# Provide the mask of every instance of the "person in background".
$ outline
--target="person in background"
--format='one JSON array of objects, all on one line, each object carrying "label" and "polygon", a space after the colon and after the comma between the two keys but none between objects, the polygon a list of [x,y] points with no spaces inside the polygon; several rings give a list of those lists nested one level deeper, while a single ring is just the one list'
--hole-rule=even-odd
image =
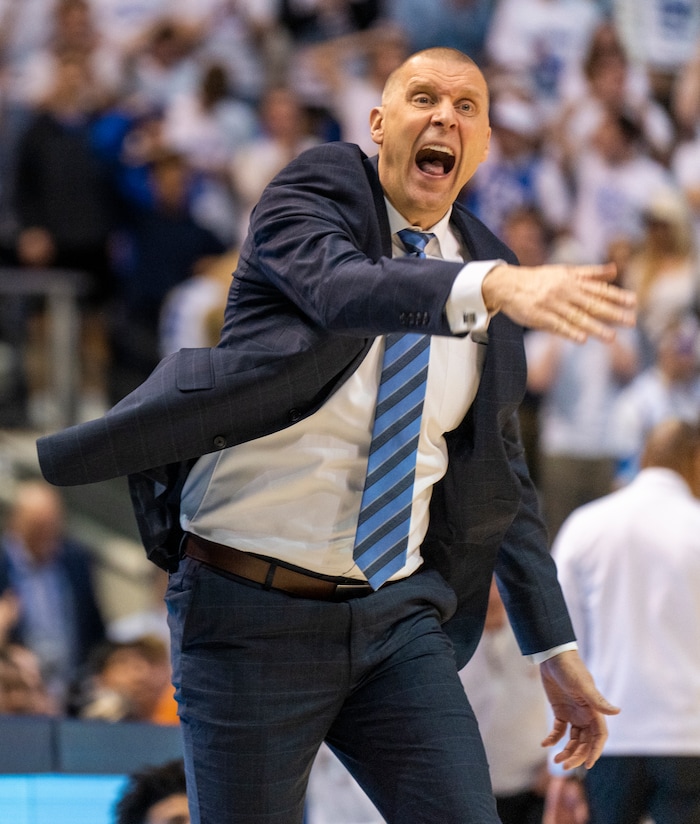
[{"label": "person in background", "polygon": [[643,370],[626,386],[621,390],[613,405],[611,425],[612,436],[618,458],[615,485],[621,485],[631,480],[638,472],[646,438],[654,427],[666,419],[694,420],[700,408],[700,330],[697,315],[686,313],[675,318],[661,334],[655,349],[655,361]]},{"label": "person in background", "polygon": [[[700,625],[700,551],[700,421],[691,423],[669,418],[652,429],[646,440],[639,474],[625,487],[574,512],[561,528],[552,549],[577,636],[581,653],[601,687],[626,709],[609,723],[609,737],[604,754],[584,778],[591,822],[598,824],[629,824],[649,815],[658,824],[689,824],[700,819],[700,650],[692,632]],[[551,804],[547,824],[563,824],[569,820],[558,816],[555,804]],[[552,792],[556,800],[565,777],[554,778]]]},{"label": "person in background", "polygon": [[9,631],[9,641],[24,644],[37,656],[48,692],[59,707],[63,707],[70,686],[92,651],[104,638],[105,628],[93,582],[91,557],[85,548],[67,537],[64,504],[56,489],[38,479],[19,483],[0,541],[0,594],[13,592],[18,606],[17,624]]},{"label": "person in background", "polygon": [[[88,57],[81,52],[67,51],[58,56],[51,77],[51,86],[18,140],[15,176],[12,187],[17,225],[14,251],[16,264],[29,270],[64,269],[80,273],[86,282],[80,294],[81,322],[81,401],[86,408],[79,413],[84,420],[103,412],[107,402],[106,390],[110,351],[106,310],[114,295],[115,283],[110,254],[110,245],[117,222],[117,200],[105,168],[92,143],[95,125],[104,100],[102,90],[91,78]],[[28,328],[29,415],[36,425],[49,424],[52,414],[52,399],[46,388],[46,319],[42,304],[30,313]]]},{"label": "person in background", "polygon": [[177,724],[177,714],[173,694],[167,644],[158,636],[149,635],[122,642],[106,642],[95,650],[88,664],[88,675],[78,684],[71,706],[72,713],[83,719],[98,719],[110,721],[136,721],[161,724]]},{"label": "person in background", "polygon": [[116,803],[114,824],[189,824],[190,818],[186,795],[184,766],[182,760],[179,759],[148,767],[132,775]]},{"label": "person in background", "polygon": [[700,257],[693,232],[690,210],[681,192],[673,187],[658,192],[643,212],[643,233],[640,244],[631,256],[625,275],[624,285],[636,293],[638,301],[638,318],[637,329],[640,336],[644,366],[650,366],[655,361],[660,340],[668,326],[686,313],[700,312]]},{"label": "person in background", "polygon": [[612,430],[612,414],[614,402],[622,388],[638,373],[638,349],[635,330],[622,330],[611,344],[591,338],[580,346],[551,333],[535,330],[524,336],[528,367],[528,388],[538,399],[538,479],[541,502],[551,542],[565,518],[577,507],[611,491],[619,455]]},{"label": "person in background", "polygon": [[112,396],[119,399],[148,375],[159,361],[158,324],[163,302],[171,289],[191,277],[199,263],[224,252],[227,248],[220,238],[198,221],[194,213],[191,195],[194,171],[183,156],[166,148],[151,157],[148,179],[152,202],[131,209],[124,227],[124,264],[121,269],[118,311],[113,322],[114,367],[112,371]]},{"label": "person in background", "polygon": [[541,824],[549,775],[546,754],[540,743],[547,735],[547,703],[537,672],[521,654],[494,577],[491,585],[484,632],[472,659],[459,674],[477,719],[486,750],[498,812],[502,824]]}]

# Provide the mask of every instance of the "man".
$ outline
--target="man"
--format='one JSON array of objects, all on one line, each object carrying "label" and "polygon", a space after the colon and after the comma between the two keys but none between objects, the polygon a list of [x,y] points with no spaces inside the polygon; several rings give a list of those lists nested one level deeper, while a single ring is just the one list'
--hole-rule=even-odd
[{"label": "man", "polygon": [[[488,89],[473,61],[454,50],[437,49],[414,55],[391,76],[369,123],[380,155],[371,161],[349,143],[314,148],[293,162],[269,185],[254,212],[235,275],[220,344],[212,350],[186,350],[164,361],[151,378],[102,419],[39,441],[42,470],[55,483],[83,483],[127,472],[146,548],[152,558],[175,569],[168,592],[176,686],[184,737],[191,816],[195,822],[300,822],[308,772],[322,739],[330,744],[389,822],[497,822],[497,817],[479,733],[458,675],[480,638],[494,566],[523,653],[540,654],[544,682],[557,717],[549,744],[572,728],[562,760],[567,766],[595,763],[606,736],[603,714],[617,711],[600,696],[577,653],[519,441],[516,410],[526,385],[520,322],[549,328],[582,342],[589,333],[612,339],[610,324],[633,322],[633,297],[608,284],[612,267],[520,269],[510,251],[467,212],[451,204],[489,150]],[[398,540],[389,582],[381,586],[384,568],[360,568],[372,551],[355,559],[354,540],[368,525],[361,504],[386,333],[418,331],[430,337],[430,368],[412,496],[409,537]],[[434,232],[423,259],[411,256],[396,232],[408,227]]]},{"label": "man", "polygon": [[[694,633],[700,622],[700,425],[669,418],[650,431],[642,458],[642,469],[627,487],[580,508],[567,519],[552,547],[584,660],[602,689],[625,707],[625,712],[611,722],[606,752],[585,778],[592,823],[607,824],[641,821],[647,813],[658,824],[687,824],[700,819],[700,651]],[[554,796],[559,794],[565,779],[555,779],[549,803],[549,824],[569,820],[558,816]]]},{"label": "man", "polygon": [[29,480],[18,485],[0,541],[0,594],[6,607],[6,598],[15,596],[17,609],[16,621],[9,633],[9,639],[30,648],[38,658],[43,679],[54,703],[59,707],[64,707],[70,687],[91,652],[104,638],[105,629],[93,582],[91,559],[86,549],[66,538],[64,506],[58,491],[43,481]]}]

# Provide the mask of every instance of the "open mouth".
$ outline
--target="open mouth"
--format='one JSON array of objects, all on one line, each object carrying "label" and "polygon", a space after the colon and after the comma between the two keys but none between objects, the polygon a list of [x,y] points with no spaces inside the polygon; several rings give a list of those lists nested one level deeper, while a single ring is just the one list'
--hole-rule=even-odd
[{"label": "open mouth", "polygon": [[454,167],[455,163],[455,157],[453,152],[445,146],[430,145],[420,149],[417,153],[415,160],[417,166],[426,174],[437,176],[446,175],[450,173]]}]

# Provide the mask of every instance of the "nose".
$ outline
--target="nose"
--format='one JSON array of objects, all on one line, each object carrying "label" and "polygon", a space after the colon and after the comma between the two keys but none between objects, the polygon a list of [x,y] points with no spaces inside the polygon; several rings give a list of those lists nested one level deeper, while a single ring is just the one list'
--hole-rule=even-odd
[{"label": "nose", "polygon": [[456,120],[454,108],[451,101],[447,100],[440,100],[438,104],[433,111],[432,119],[433,125],[449,128],[456,124]]}]

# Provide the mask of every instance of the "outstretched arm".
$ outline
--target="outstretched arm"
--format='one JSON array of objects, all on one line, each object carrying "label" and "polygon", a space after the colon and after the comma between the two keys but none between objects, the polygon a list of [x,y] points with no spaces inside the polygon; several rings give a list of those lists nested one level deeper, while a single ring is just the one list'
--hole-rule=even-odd
[{"label": "outstretched arm", "polygon": [[569,650],[556,655],[540,664],[541,677],[547,697],[551,705],[554,717],[553,729],[541,744],[549,747],[562,740],[569,728],[569,739],[562,751],[555,756],[554,760],[568,770],[583,765],[590,770],[600,756],[607,737],[607,727],[605,716],[619,713],[619,709],[611,704],[600,694],[590,674],[576,650]]}]

